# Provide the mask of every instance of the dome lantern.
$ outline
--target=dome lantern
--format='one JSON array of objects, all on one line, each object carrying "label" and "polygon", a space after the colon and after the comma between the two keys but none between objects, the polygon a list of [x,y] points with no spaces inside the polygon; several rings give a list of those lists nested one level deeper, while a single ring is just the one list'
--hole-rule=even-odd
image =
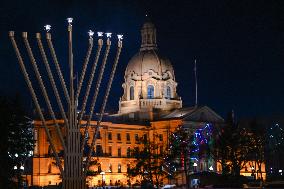
[{"label": "dome lantern", "polygon": [[156,36],[156,29],[153,23],[149,22],[147,22],[143,24],[141,31],[141,37],[142,41],[141,42],[141,46],[140,50],[142,51],[143,50],[157,49]]}]

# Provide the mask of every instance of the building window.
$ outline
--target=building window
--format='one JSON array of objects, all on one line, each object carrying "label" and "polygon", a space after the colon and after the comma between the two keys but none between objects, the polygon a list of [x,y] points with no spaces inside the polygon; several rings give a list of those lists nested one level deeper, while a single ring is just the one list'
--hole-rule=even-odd
[{"label": "building window", "polygon": [[109,172],[112,172],[112,164],[109,164]]},{"label": "building window", "polygon": [[89,139],[89,132],[87,130],[85,137],[86,140]]},{"label": "building window", "polygon": [[118,173],[121,173],[121,164],[118,164]]},{"label": "building window", "polygon": [[51,164],[49,164],[48,167],[48,173],[51,173]]},{"label": "building window", "polygon": [[163,134],[159,134],[159,140],[162,141],[163,141]]},{"label": "building window", "polygon": [[101,173],[102,172],[101,165],[102,164],[98,164],[98,172]]},{"label": "building window", "polygon": [[112,146],[109,146],[109,156],[112,156]]},{"label": "building window", "polygon": [[130,100],[134,100],[134,87],[132,85],[130,88]]},{"label": "building window", "polygon": [[120,142],[121,138],[121,134],[119,133],[117,133],[117,140],[119,140]]},{"label": "building window", "polygon": [[137,134],[135,134],[135,141],[138,142],[139,140],[139,135]]},{"label": "building window", "polygon": [[163,154],[163,146],[160,146],[160,154]]},{"label": "building window", "polygon": [[102,146],[100,145],[96,145],[96,152],[97,156],[102,156],[103,154]]},{"label": "building window", "polygon": [[152,85],[148,85],[147,90],[147,98],[149,99],[153,99],[154,97],[154,86]]},{"label": "building window", "polygon": [[121,147],[118,147],[118,157],[121,157]]},{"label": "building window", "polygon": [[130,171],[130,164],[128,162],[127,167],[127,173],[131,172]]},{"label": "building window", "polygon": [[167,86],[166,91],[166,98],[169,99],[171,98],[171,90],[170,86]]},{"label": "building window", "polygon": [[129,141],[130,141],[130,134],[128,133],[126,133],[126,140]]},{"label": "building window", "polygon": [[143,136],[143,140],[146,141],[147,141],[147,134],[144,134]]},{"label": "building window", "polygon": [[131,150],[129,146],[127,149],[127,157],[130,157],[131,155]]},{"label": "building window", "polygon": [[108,132],[108,140],[112,140],[112,133],[110,132]]}]

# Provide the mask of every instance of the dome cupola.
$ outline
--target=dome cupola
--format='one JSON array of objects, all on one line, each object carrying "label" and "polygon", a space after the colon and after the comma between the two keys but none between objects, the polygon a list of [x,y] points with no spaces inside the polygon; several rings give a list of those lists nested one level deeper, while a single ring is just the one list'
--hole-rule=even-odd
[{"label": "dome cupola", "polygon": [[149,22],[147,22],[143,24],[141,31],[141,46],[140,50],[144,50],[157,49],[156,36],[156,29],[153,23]]},{"label": "dome cupola", "polygon": [[124,90],[124,93],[119,102],[119,113],[127,113],[141,111],[150,111],[154,109],[165,110],[170,110],[182,107],[182,102],[176,91],[177,84],[175,80],[174,70],[169,59],[159,53],[156,40],[156,29],[153,23],[149,22],[144,23],[141,29],[141,46],[139,52],[134,55],[130,60],[125,71],[125,75],[124,77],[125,81],[122,86]]}]

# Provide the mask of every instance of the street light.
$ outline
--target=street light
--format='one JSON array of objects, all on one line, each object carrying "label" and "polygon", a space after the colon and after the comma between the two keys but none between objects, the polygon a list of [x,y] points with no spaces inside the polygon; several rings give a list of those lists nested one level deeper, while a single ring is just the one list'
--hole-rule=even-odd
[{"label": "street light", "polygon": [[211,167],[210,165],[209,170],[212,171],[214,170],[212,165]]},{"label": "street light", "polygon": [[18,188],[22,187],[20,185],[20,179],[21,175],[24,170],[24,166],[22,164],[19,169],[16,165],[12,168],[16,171],[17,175],[18,182],[17,180],[18,184]]},{"label": "street light", "polygon": [[100,174],[102,175],[102,187],[104,187],[105,173],[103,170]]},{"label": "street light", "polygon": [[197,163],[195,162],[193,163],[194,171],[195,173],[197,170]]}]

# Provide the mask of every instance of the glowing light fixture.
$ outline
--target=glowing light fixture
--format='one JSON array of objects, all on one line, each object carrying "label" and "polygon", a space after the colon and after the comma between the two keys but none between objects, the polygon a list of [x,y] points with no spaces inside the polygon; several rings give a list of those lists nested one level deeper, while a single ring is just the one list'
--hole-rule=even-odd
[{"label": "glowing light fixture", "polygon": [[16,152],[15,157],[18,157],[18,154]]},{"label": "glowing light fixture", "polygon": [[17,166],[14,166],[14,170],[18,169],[17,168]]},{"label": "glowing light fixture", "polygon": [[209,169],[211,171],[213,171],[214,170],[212,166],[210,166]]},{"label": "glowing light fixture", "polygon": [[103,32],[97,32],[98,37],[102,37],[103,36]]},{"label": "glowing light fixture", "polygon": [[279,170],[279,173],[282,173],[282,170]]},{"label": "glowing light fixture", "polygon": [[47,33],[48,32],[51,30],[51,25],[45,25],[44,27]]},{"label": "glowing light fixture", "polygon": [[123,39],[123,35],[119,34],[117,36],[119,41],[121,41]]},{"label": "glowing light fixture", "polygon": [[106,33],[107,38],[111,38],[112,33],[108,33],[110,32]]},{"label": "glowing light fixture", "polygon": [[67,22],[70,24],[72,24],[73,20],[73,18],[69,17],[68,19],[67,17]]},{"label": "glowing light fixture", "polygon": [[194,163],[193,166],[196,167],[197,167],[197,163]]},{"label": "glowing light fixture", "polygon": [[93,37],[94,33],[92,30],[90,30],[88,31],[89,37]]},{"label": "glowing light fixture", "polygon": [[21,170],[24,170],[24,166],[22,164],[20,167]]}]

